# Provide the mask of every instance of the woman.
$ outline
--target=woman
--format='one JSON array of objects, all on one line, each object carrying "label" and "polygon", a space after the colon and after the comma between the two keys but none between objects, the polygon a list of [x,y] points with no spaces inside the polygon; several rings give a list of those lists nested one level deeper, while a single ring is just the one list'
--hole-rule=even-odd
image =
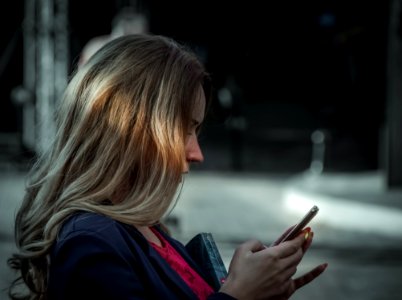
[{"label": "woman", "polygon": [[[30,299],[277,299],[286,299],[298,288],[317,277],[326,268],[324,263],[297,280],[292,279],[298,265],[311,242],[312,234],[303,235],[274,247],[266,247],[258,241],[247,241],[236,250],[225,282],[217,292],[213,290],[181,244],[165,233],[159,222],[174,203],[176,190],[192,162],[202,162],[203,156],[196,137],[210,97],[210,81],[202,65],[190,51],[165,37],[148,35],[133,35],[117,38],[100,49],[71,79],[59,108],[57,135],[48,152],[42,155],[33,169],[30,183],[16,220],[16,237],[19,250],[10,260],[11,266],[20,271],[24,284],[28,285]],[[16,281],[9,292],[16,299],[15,291],[19,287]]]}]

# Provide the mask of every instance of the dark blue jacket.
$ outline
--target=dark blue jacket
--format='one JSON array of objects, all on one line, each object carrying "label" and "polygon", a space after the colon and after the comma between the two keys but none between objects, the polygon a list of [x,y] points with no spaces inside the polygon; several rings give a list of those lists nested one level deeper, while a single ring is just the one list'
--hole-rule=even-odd
[{"label": "dark blue jacket", "polygon": [[[48,288],[48,299],[53,300],[70,299],[101,300],[106,299],[110,300],[159,299],[197,299],[197,297],[184,281],[150,245],[140,232],[134,227],[119,222],[105,216],[93,213],[78,213],[68,219],[62,228],[50,255],[50,264]],[[199,274],[205,278],[202,273],[189,256],[182,244],[161,232],[163,235],[182,256]],[[217,292],[210,296],[208,300],[219,299],[233,300],[233,298],[226,294]]]}]

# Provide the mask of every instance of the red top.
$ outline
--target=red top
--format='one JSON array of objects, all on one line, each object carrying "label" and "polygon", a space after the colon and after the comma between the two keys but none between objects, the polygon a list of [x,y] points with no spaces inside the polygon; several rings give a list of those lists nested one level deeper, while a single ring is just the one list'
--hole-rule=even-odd
[{"label": "red top", "polygon": [[154,243],[150,242],[151,246],[155,249],[182,278],[198,297],[199,299],[204,300],[211,294],[214,292],[213,290],[197,272],[193,270],[183,258],[169,243],[158,231],[153,228],[150,229],[155,233],[162,243],[162,248]]}]

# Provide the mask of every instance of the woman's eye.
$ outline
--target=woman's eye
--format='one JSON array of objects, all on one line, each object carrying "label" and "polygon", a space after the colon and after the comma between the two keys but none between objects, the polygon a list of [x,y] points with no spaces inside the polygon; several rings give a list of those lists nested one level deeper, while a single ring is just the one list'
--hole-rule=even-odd
[{"label": "woman's eye", "polygon": [[196,128],[191,129],[189,132],[188,130],[188,135],[193,135],[197,133],[197,132]]},{"label": "woman's eye", "polygon": [[192,128],[188,131],[187,135],[188,134],[189,136],[194,135],[198,135],[200,131],[200,126],[196,126]]}]

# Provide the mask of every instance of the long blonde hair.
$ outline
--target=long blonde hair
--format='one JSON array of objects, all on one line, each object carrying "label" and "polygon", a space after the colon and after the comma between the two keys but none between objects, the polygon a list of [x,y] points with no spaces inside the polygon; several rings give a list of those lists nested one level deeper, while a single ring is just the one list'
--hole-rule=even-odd
[{"label": "long blonde hair", "polygon": [[21,276],[10,288],[10,296],[15,299],[20,298],[14,292],[21,281],[29,287],[29,299],[46,299],[46,288],[49,260],[48,253],[64,220],[76,211],[88,211],[103,214],[121,222],[138,226],[147,226],[158,223],[173,201],[186,162],[184,148],[187,131],[190,125],[193,106],[201,85],[208,100],[210,93],[208,76],[201,63],[191,51],[168,38],[154,35],[132,35],[118,38],[110,42],[97,52],[72,78],[66,90],[59,109],[57,135],[48,152],[41,156],[32,170],[25,197],[16,219],[15,232],[19,252],[9,259],[9,265],[21,272]]}]

